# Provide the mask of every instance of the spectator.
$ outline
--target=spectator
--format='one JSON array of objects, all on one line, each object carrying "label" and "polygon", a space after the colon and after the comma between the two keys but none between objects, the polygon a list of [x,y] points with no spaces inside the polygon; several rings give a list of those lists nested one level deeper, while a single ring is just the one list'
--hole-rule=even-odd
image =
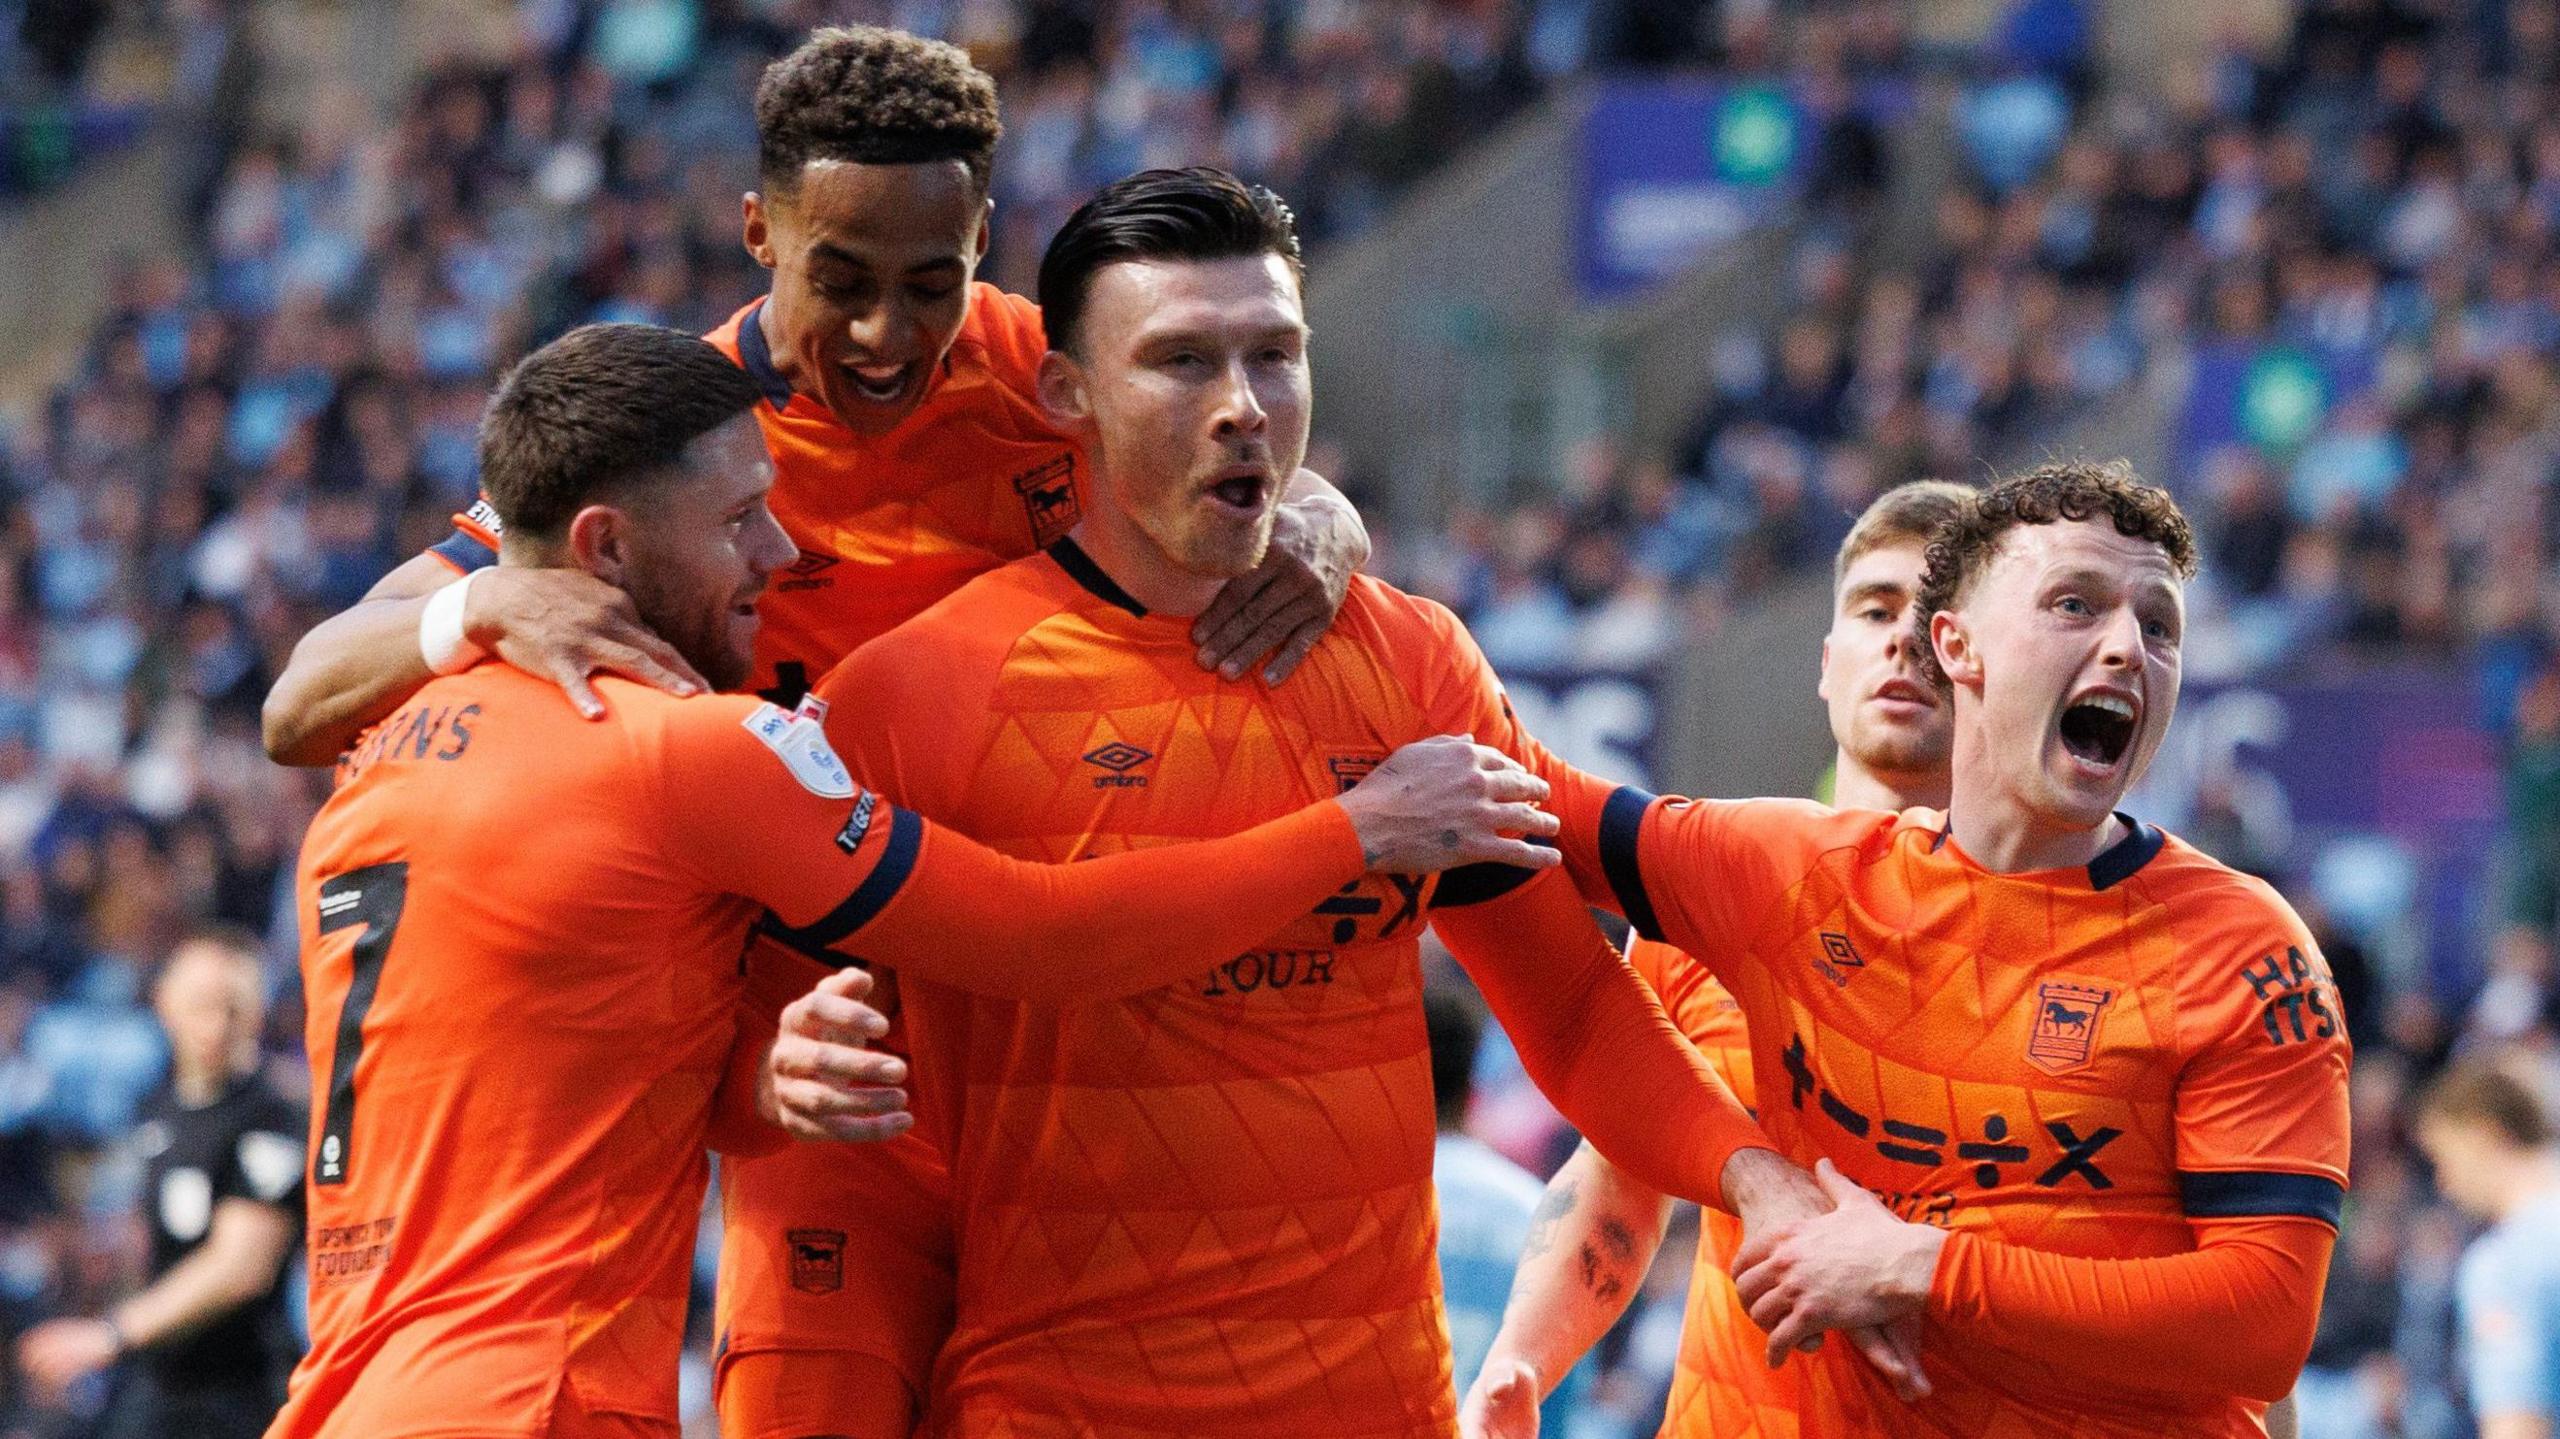
[{"label": "spectator", "polygon": [[297,1351],[284,1306],[284,1267],[300,1238],[304,1113],[260,1072],[264,1007],[260,950],[243,936],[209,935],[187,941],[172,953],[155,988],[155,1007],[171,1042],[171,1076],[144,1107],[144,1123],[132,1136],[144,1164],[143,1200],[152,1240],[148,1285],[93,1318],[59,1317],[33,1328],[18,1343],[19,1362],[39,1394],[60,1401],[81,1380],[126,1360],[120,1386],[96,1432],[111,1439],[184,1434],[193,1439],[256,1439],[284,1398],[284,1383]]},{"label": "spectator", "polygon": [[2462,1255],[2458,1296],[2471,1400],[2483,1439],[2545,1439],[2560,1422],[2560,1158],[2546,1114],[2526,1084],[2498,1068],[2476,1063],[2451,1070],[2424,1093],[2417,1106],[2417,1139],[2435,1167],[2438,1185],[2460,1209],[2492,1226]]}]

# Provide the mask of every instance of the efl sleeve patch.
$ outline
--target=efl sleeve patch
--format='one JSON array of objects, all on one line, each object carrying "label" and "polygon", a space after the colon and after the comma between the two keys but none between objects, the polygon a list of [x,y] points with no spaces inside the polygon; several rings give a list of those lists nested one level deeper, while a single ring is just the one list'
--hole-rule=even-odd
[{"label": "efl sleeve patch", "polygon": [[849,770],[827,742],[822,723],[816,715],[792,711],[764,702],[742,720],[743,727],[779,757],[797,782],[820,798],[839,799],[850,798],[858,791]]}]

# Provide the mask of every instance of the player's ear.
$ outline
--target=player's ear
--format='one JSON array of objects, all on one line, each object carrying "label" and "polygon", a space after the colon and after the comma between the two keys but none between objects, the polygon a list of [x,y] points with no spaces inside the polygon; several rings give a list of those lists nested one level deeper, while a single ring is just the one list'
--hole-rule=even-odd
[{"label": "player's ear", "polygon": [[1831,648],[1827,635],[1820,644],[1817,692],[1818,697],[1826,700],[1830,699],[1830,681],[1829,668],[1831,660]]},{"label": "player's ear", "polygon": [[757,191],[747,191],[742,198],[743,223],[742,228],[742,245],[758,265],[768,270],[776,268],[776,254],[771,240],[769,216],[765,200]]},{"label": "player's ear", "polygon": [[1067,351],[1052,349],[1044,354],[1037,373],[1036,386],[1043,409],[1054,424],[1065,430],[1081,427],[1090,421],[1092,411],[1088,379],[1083,367]]},{"label": "player's ear", "polygon": [[1940,667],[1953,684],[1960,687],[1980,684],[1983,673],[1978,654],[1971,647],[1969,634],[1956,614],[1950,610],[1939,610],[1932,614],[1929,624],[1929,637]]},{"label": "player's ear", "polygon": [[974,243],[971,263],[973,267],[984,259],[990,248],[995,202],[991,195],[984,203],[980,214],[978,228]]},{"label": "player's ear", "polygon": [[592,504],[582,507],[567,525],[566,538],[571,564],[585,572],[620,588],[631,564],[631,518],[623,511],[611,505]]}]

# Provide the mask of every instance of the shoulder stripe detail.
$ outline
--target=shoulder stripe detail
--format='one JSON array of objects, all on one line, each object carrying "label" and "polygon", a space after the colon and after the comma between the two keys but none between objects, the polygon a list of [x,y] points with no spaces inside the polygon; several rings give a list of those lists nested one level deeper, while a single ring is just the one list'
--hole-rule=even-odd
[{"label": "shoulder stripe detail", "polygon": [[1660,923],[1644,886],[1638,856],[1638,845],[1644,816],[1657,797],[1633,786],[1622,786],[1613,791],[1604,805],[1598,827],[1598,847],[1604,874],[1619,901],[1622,912],[1639,935],[1652,939],[1663,939]]},{"label": "shoulder stripe detail", "polygon": [[2181,1170],[2179,1178],[2183,1208],[2188,1218],[2295,1216],[2315,1219],[2334,1227],[2340,1224],[2345,1190],[2342,1185],[2324,1176],[2268,1171],[2201,1172]]},{"label": "shoulder stripe detail", "polygon": [[815,923],[798,929],[774,925],[775,936],[804,952],[829,948],[863,928],[895,897],[914,869],[923,836],[923,820],[908,809],[892,807],[890,830],[881,860],[848,897]]},{"label": "shoulder stripe detail", "polygon": [[495,551],[483,541],[457,528],[454,533],[429,548],[428,552],[435,555],[461,573],[467,575],[495,564],[498,557]]}]

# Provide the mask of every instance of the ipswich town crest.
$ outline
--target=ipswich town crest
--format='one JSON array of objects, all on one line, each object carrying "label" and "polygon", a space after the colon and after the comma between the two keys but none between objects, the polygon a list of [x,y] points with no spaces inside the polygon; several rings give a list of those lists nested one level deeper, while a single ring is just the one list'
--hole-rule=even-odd
[{"label": "ipswich town crest", "polygon": [[2101,1017],[2116,991],[2091,984],[2068,982],[2047,982],[2040,985],[2026,1054],[2029,1061],[2049,1074],[2059,1075],[2083,1068],[2090,1060]]}]

